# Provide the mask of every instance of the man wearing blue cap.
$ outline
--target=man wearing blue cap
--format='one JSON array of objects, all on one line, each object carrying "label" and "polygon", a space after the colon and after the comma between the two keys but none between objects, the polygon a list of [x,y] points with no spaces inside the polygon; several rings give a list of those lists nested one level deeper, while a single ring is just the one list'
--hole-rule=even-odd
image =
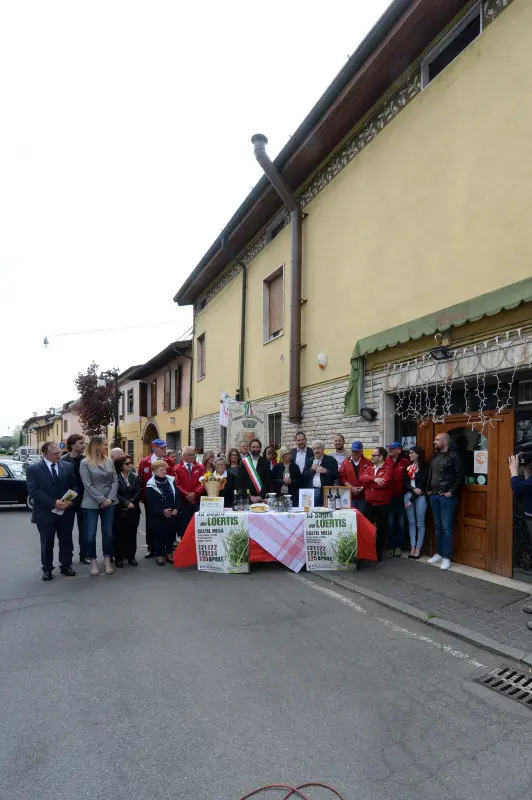
[{"label": "man wearing blue cap", "polygon": [[[167,443],[162,439],[158,438],[152,441],[152,454],[145,457],[139,462],[138,473],[141,483],[141,494],[142,502],[145,503],[145,499],[146,485],[152,476],[152,463],[158,460],[164,460],[168,466],[168,474],[174,476],[174,465],[171,459],[166,455],[167,449]],[[147,553],[145,558],[151,558],[154,556],[153,543],[153,538],[147,524],[146,537]]]},{"label": "man wearing blue cap", "polygon": [[409,461],[403,454],[402,442],[394,441],[388,447],[388,455],[386,462],[393,468],[392,487],[392,497],[389,508],[388,523],[388,556],[401,557],[404,539],[405,519],[404,496],[404,480],[405,470],[409,465]]},{"label": "man wearing blue cap", "polygon": [[360,480],[361,475],[366,468],[371,467],[371,462],[363,454],[363,446],[362,442],[357,440],[352,443],[351,448],[351,458],[345,460],[342,464],[339,471],[340,481],[343,485],[351,488],[352,502],[352,506],[363,513],[365,505],[364,494],[364,487]]}]

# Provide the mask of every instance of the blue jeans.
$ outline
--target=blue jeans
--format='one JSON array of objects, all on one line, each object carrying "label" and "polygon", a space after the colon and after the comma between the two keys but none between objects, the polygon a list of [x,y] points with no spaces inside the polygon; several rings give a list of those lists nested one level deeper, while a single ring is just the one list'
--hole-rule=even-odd
[{"label": "blue jeans", "polygon": [[454,496],[450,497],[446,497],[442,495],[430,495],[430,502],[434,518],[436,530],[437,549],[437,553],[444,558],[451,559],[452,554],[453,536],[453,521],[458,501],[458,497]]},{"label": "blue jeans", "polygon": [[[409,527],[409,532],[411,548],[421,548],[423,544],[425,535],[425,519],[427,507],[427,499],[425,495],[421,495],[417,496],[409,492],[404,496],[405,510],[407,516]],[[405,506],[410,501],[410,507]]]},{"label": "blue jeans", "polygon": [[105,508],[91,509],[83,509],[85,524],[85,542],[86,552],[89,559],[96,559],[96,538],[98,522],[99,517],[101,521],[102,547],[104,557],[111,557],[113,554],[113,523],[115,510],[115,506],[110,506]]},{"label": "blue jeans", "polygon": [[402,548],[404,540],[404,534],[405,514],[403,494],[397,497],[393,497],[389,505],[388,518],[388,547],[391,549]]}]

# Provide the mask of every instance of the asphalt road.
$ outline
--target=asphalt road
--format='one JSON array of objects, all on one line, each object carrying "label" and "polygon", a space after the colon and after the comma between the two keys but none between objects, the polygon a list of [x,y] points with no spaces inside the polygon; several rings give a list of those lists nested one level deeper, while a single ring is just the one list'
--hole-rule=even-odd
[{"label": "asphalt road", "polygon": [[[1,659],[0,770],[3,797],[9,800],[177,800],[238,800],[247,791],[266,782],[320,780],[335,786],[346,800],[462,800],[529,799],[532,795],[532,711],[471,682],[482,665],[497,665],[496,658],[347,593],[333,590],[321,580],[293,576],[277,564],[256,569],[248,576],[211,576],[145,562],[109,577],[91,578],[84,566],[75,579],[57,578],[47,585],[40,580],[38,538],[25,509],[0,509],[0,612]],[[321,800],[332,796],[316,790],[311,797]]]}]

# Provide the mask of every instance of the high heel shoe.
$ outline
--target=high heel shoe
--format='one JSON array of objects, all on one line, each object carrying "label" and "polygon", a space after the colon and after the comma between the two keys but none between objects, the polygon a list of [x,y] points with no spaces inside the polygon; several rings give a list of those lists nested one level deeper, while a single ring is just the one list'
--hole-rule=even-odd
[{"label": "high heel shoe", "polygon": [[100,574],[98,566],[97,561],[96,559],[91,559],[90,562],[90,574],[95,577],[100,575],[98,574]]},{"label": "high heel shoe", "polygon": [[110,557],[104,557],[104,570],[106,575],[111,575],[115,572],[112,566]]}]

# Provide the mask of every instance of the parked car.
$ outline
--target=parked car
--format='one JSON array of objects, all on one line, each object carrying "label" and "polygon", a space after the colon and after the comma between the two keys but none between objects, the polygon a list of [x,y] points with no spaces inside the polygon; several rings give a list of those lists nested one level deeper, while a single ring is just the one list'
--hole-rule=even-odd
[{"label": "parked car", "polygon": [[25,476],[25,467],[26,467],[25,463],[9,461],[7,463],[11,471],[15,474]]},{"label": "parked car", "polygon": [[17,465],[10,461],[4,460],[0,460],[0,505],[13,504],[24,504],[28,510],[32,509],[33,503],[28,493],[26,478],[21,465]]},{"label": "parked car", "polygon": [[16,449],[13,454],[13,460],[18,461],[20,457],[19,449]]},{"label": "parked car", "polygon": [[17,462],[17,466],[20,466],[25,474],[29,465],[37,463],[41,460],[42,456],[36,453],[30,453],[27,457],[25,461],[24,461],[19,465]]}]

